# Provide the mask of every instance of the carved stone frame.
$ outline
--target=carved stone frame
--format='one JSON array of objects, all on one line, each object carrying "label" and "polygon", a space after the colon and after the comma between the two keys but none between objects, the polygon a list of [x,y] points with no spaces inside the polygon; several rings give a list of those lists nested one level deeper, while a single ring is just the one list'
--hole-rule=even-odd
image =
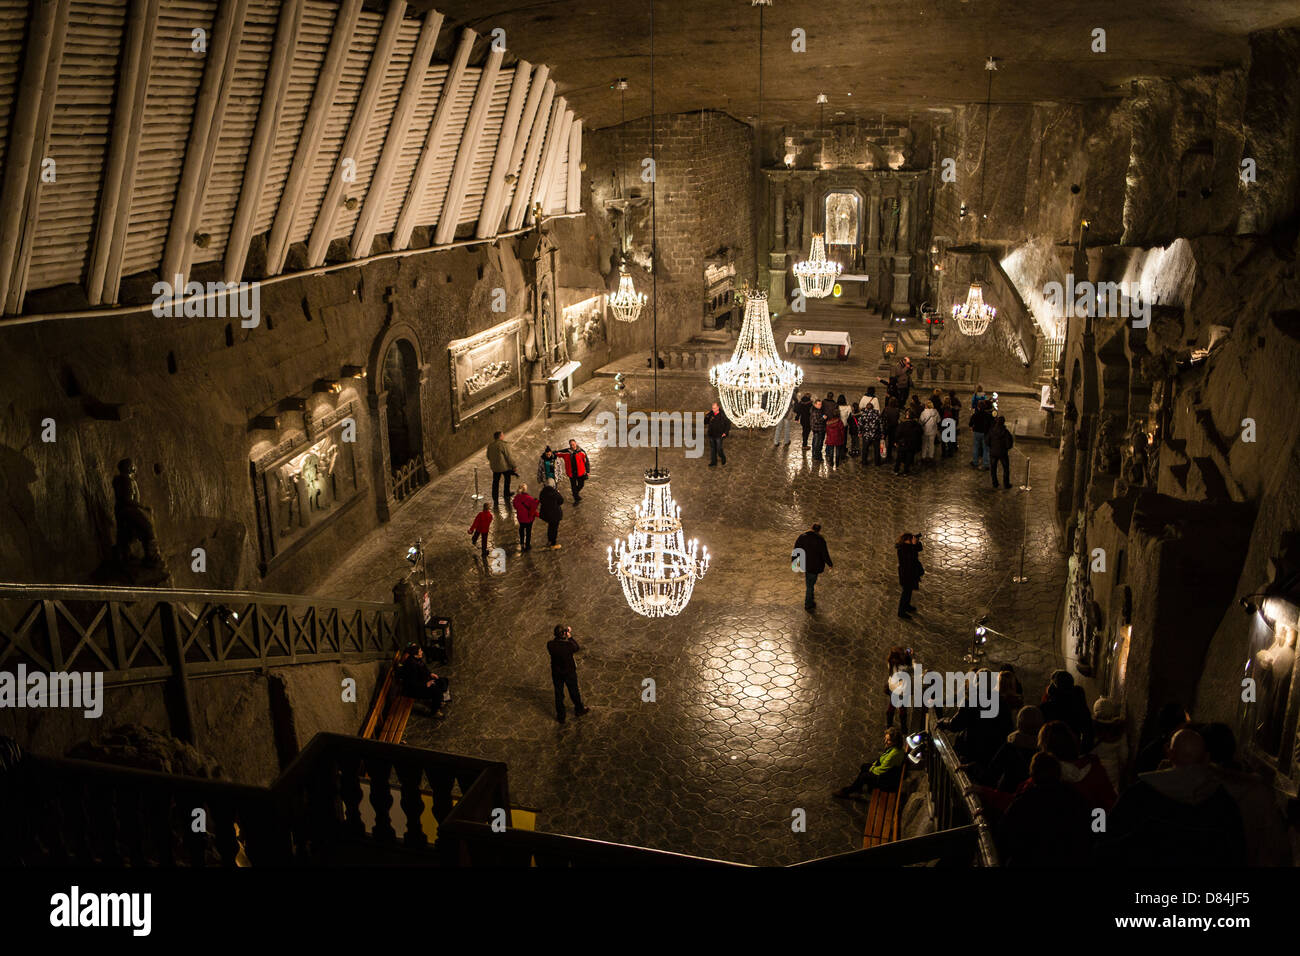
[{"label": "carved stone frame", "polygon": [[[497,405],[521,393],[524,389],[522,336],[524,323],[524,316],[519,316],[479,333],[465,338],[453,340],[448,343],[448,365],[452,428],[456,430],[479,416],[488,412]],[[514,335],[515,388],[504,392],[484,406],[468,413],[463,413],[459,395],[460,383],[457,378],[456,367],[457,357],[491,342]]]},{"label": "carved stone frame", "polygon": [[429,387],[430,366],[425,357],[419,334],[413,326],[405,322],[393,322],[374,342],[368,364],[369,390],[367,396],[374,436],[372,459],[372,471],[375,476],[375,488],[384,491],[375,495],[379,520],[387,522],[397,507],[410,499],[400,501],[395,497],[392,472],[388,465],[390,455],[387,418],[388,394],[383,385],[384,363],[389,350],[398,341],[405,340],[414,349],[418,373],[417,381],[422,462],[430,481],[437,472],[430,451],[430,438],[434,434],[431,418],[431,393]]}]

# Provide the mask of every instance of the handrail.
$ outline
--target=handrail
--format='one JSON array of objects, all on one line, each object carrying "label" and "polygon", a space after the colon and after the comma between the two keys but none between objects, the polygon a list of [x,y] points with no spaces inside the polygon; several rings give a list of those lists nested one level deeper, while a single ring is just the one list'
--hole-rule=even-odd
[{"label": "handrail", "polygon": [[132,588],[117,586],[101,586],[5,583],[0,582],[0,599],[11,597],[38,599],[59,597],[74,600],[89,600],[114,599],[125,601],[162,601],[173,599],[188,603],[209,598],[215,598],[238,603],[289,603],[376,610],[392,610],[392,605],[387,603],[337,599],[313,595],[227,590]]},{"label": "handrail", "polygon": [[992,832],[987,822],[984,808],[975,793],[974,784],[960,767],[960,761],[946,733],[938,728],[936,715],[931,710],[927,715],[927,731],[931,737],[931,746],[927,750],[927,766],[931,812],[940,831],[954,826],[974,825],[978,838],[978,861],[981,866],[995,867],[1000,865]]},{"label": "handrail", "polygon": [[792,865],[798,867],[891,867],[924,863],[935,860],[945,863],[969,860],[978,846],[978,826],[970,825],[946,829],[873,847],[823,857]]}]

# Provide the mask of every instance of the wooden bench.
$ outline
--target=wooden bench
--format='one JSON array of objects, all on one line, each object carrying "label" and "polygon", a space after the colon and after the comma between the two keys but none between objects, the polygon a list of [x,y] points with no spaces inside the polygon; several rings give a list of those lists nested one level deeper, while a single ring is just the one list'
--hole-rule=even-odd
[{"label": "wooden bench", "polygon": [[907,759],[905,756],[897,787],[895,791],[872,790],[867,812],[862,848],[867,849],[896,841],[898,837],[902,787],[906,771]]},{"label": "wooden bench", "polygon": [[400,650],[395,656],[382,684],[362,732],[362,738],[377,739],[385,742],[402,743],[414,700],[402,694],[397,674],[402,654]]}]

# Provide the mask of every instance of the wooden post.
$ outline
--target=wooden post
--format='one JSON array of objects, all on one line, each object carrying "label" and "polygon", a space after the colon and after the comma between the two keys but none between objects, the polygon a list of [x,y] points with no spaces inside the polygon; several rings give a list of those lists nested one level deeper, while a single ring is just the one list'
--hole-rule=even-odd
[{"label": "wooden post", "polygon": [[240,193],[226,245],[223,272],[224,282],[235,283],[241,280],[254,225],[257,218],[269,165],[269,154],[277,137],[306,0],[286,0],[281,9],[270,60],[264,80],[258,117],[244,165]]},{"label": "wooden post", "polygon": [[[132,0],[122,50],[122,65],[118,81],[111,133],[86,283],[86,295],[90,306],[103,303],[114,237],[119,219],[129,219],[130,195],[124,188],[128,175],[132,180],[137,159],[147,83],[160,0]],[[113,282],[112,300],[116,298],[117,281]]]},{"label": "wooden post", "polygon": [[421,153],[392,235],[391,246],[393,250],[405,249],[409,244],[419,206],[450,119],[451,110],[465,71],[477,34],[465,28],[451,64]]},{"label": "wooden post", "polygon": [[70,9],[70,0],[41,0],[34,4],[26,40],[17,101],[12,116],[3,185],[0,189],[0,301],[8,314],[20,311],[25,288],[31,241],[36,229],[40,186],[41,165],[46,153]]},{"label": "wooden post", "polygon": [[487,238],[496,234],[500,221],[500,207],[505,191],[504,177],[513,167],[510,163],[521,126],[520,120],[525,104],[525,94],[528,89],[532,67],[527,61],[520,61],[517,65],[489,177],[476,228],[476,237]]},{"label": "wooden post", "polygon": [[511,231],[521,227],[532,195],[532,189],[537,173],[538,160],[548,127],[554,116],[554,100],[555,82],[548,79],[532,126],[510,209],[507,227]]},{"label": "wooden post", "polygon": [[[192,744],[198,744],[183,645],[180,634],[175,605],[169,602],[160,602],[158,608],[165,646],[164,650],[173,671],[166,690],[168,701],[167,707],[173,736]],[[196,627],[212,625],[210,619],[198,621]],[[210,615],[210,605],[205,604],[203,614]]]},{"label": "wooden post", "polygon": [[532,79],[522,115],[506,168],[506,175],[514,175],[515,181],[511,189],[504,189],[487,225],[490,230],[486,235],[494,235],[501,230],[503,216],[507,211],[507,199],[512,201],[519,188],[525,151],[548,85],[549,67],[541,65],[537,69]]},{"label": "wooden post", "polygon": [[580,167],[582,152],[582,123],[581,119],[575,119],[570,128],[568,148],[568,179],[566,195],[566,212],[573,213],[581,211],[581,171]]},{"label": "wooden post", "polygon": [[201,211],[203,195],[219,135],[238,51],[248,0],[222,0],[217,10],[202,80],[193,106],[188,142],[180,179],[173,202],[171,219],[160,270],[165,281],[174,281],[173,276],[186,274],[193,249],[193,233]]},{"label": "wooden post", "polygon": [[307,257],[309,266],[318,266],[324,262],[345,188],[342,172],[345,163],[349,160],[356,166],[364,146],[371,117],[383,86],[388,66],[406,8],[406,0],[390,0],[349,125],[347,133],[335,163],[335,169],[330,177],[307,244]]},{"label": "wooden post", "polygon": [[493,47],[480,74],[478,86],[467,119],[435,234],[435,244],[442,245],[454,240],[458,221],[481,138],[483,125],[494,94],[496,82],[504,52]]},{"label": "wooden post", "polygon": [[274,275],[283,269],[288,250],[291,227],[304,194],[311,169],[322,139],[326,120],[335,95],[346,55],[349,51],[363,0],[343,0],[333,27],[331,42],[319,73],[314,91],[272,225],[267,246],[266,275]]},{"label": "wooden post", "polygon": [[364,203],[353,234],[350,251],[353,258],[360,258],[369,254],[388,193],[423,86],[428,68],[444,18],[443,14],[432,10],[424,20],[406,78],[387,132],[383,148],[366,193]]},{"label": "wooden post", "polygon": [[552,116],[529,206],[529,210],[537,204],[544,204],[559,162],[559,157],[563,148],[567,147],[567,130],[573,119],[573,112],[568,110],[565,98],[560,97],[554,103]]}]

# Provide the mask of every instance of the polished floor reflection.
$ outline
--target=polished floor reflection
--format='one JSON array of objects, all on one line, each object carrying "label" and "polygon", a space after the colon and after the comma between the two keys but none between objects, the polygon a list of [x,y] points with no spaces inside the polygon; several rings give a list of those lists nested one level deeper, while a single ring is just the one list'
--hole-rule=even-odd
[{"label": "polished floor reflection", "polygon": [[[483,492],[491,493],[486,462],[468,461],[440,478],[385,526],[359,543],[356,553],[318,591],[338,596],[390,600],[392,584],[409,570],[402,554],[418,535],[427,543],[435,609],[455,619],[457,657],[450,669],[454,699],[442,721],[413,718],[408,743],[508,762],[514,801],[538,809],[540,829],[755,863],[783,864],[860,847],[863,807],[829,798],[876,749],[883,724],[885,657],[891,644],[909,644],[927,667],[957,668],[969,644],[974,616],[986,610],[999,636],[989,648],[990,660],[1013,662],[1033,689],[1060,663],[1051,633],[1066,570],[1049,513],[1056,457],[1048,446],[1021,442],[1012,453],[1018,486],[1029,454],[1033,489],[991,490],[988,473],[967,468],[969,452],[908,479],[851,460],[836,471],[801,456],[798,442],[775,449],[766,434],[739,434],[728,440],[725,468],[663,449],[687,533],[709,546],[714,562],[682,616],[651,621],[632,614],[606,564],[606,547],[628,530],[651,450],[598,448],[593,414],[581,424],[535,422],[506,435],[530,487],[541,448],[575,437],[592,453],[593,475],[577,508],[566,495],[559,551],[544,550],[545,528],[538,522],[532,551],[520,556],[513,516],[503,507],[493,525],[494,545],[507,549],[504,575],[483,567],[466,531],[472,518],[475,465]],[[545,642],[560,621],[570,624],[581,644],[580,682],[592,714],[560,726],[554,720]],[[823,524],[835,566],[819,581],[815,615],[803,611],[803,579],[789,570],[793,539],[815,519]],[[913,622],[898,620],[895,539],[904,530],[924,533],[926,573]],[[660,386],[663,409],[705,410],[712,396],[706,384],[677,381]],[[602,394],[601,409],[614,407],[612,382],[598,378],[581,389]],[[1023,540],[1028,583],[1014,584]],[[791,831],[795,809],[806,811],[807,832]]]}]

